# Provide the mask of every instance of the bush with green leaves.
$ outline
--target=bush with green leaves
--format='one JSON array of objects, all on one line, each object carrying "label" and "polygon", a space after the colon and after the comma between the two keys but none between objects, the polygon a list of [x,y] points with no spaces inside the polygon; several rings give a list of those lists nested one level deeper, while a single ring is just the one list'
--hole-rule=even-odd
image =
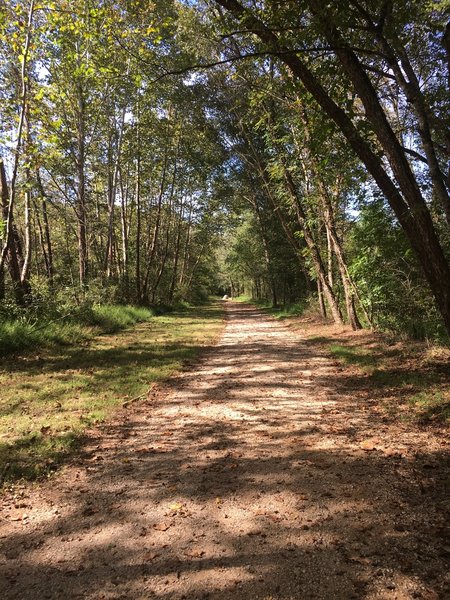
[{"label": "bush with green leaves", "polygon": [[415,338],[441,340],[445,339],[445,332],[432,298],[414,254],[403,231],[381,199],[377,199],[362,208],[359,218],[352,231],[350,241],[350,252],[352,257],[351,272],[360,292],[361,298],[374,325],[379,329],[402,333]]}]

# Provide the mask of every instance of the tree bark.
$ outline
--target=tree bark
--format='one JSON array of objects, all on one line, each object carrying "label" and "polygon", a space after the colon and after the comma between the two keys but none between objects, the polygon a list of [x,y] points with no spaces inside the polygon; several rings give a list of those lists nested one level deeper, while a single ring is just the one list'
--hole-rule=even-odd
[{"label": "tree bark", "polygon": [[278,306],[276,283],[273,274],[272,263],[269,244],[266,227],[263,220],[261,208],[258,203],[258,200],[254,195],[251,199],[251,204],[257,218],[260,230],[263,245],[264,255],[272,300],[272,307],[275,308]]},{"label": "tree bark", "polygon": [[88,251],[87,228],[86,187],[85,167],[86,155],[85,121],[86,117],[85,112],[86,108],[84,96],[84,91],[81,82],[77,82],[77,112],[76,133],[77,151],[76,158],[77,180],[77,196],[75,210],[77,219],[79,283],[81,288],[85,287],[87,283],[88,273]]},{"label": "tree bark", "polygon": [[46,266],[47,276],[51,285],[53,283],[54,273],[53,251],[52,246],[50,230],[47,207],[47,199],[40,174],[39,169],[36,172],[36,179],[38,188],[41,198],[41,207],[44,230],[42,237],[43,237],[43,248],[46,259]]},{"label": "tree bark", "polygon": [[[2,159],[0,159],[0,192],[2,215],[3,221],[9,220],[9,228],[3,249],[4,254],[12,282],[14,296],[16,303],[20,306],[24,306],[27,302],[27,296],[30,290],[26,280],[22,280],[21,273],[23,262],[22,248],[11,210],[12,206],[10,202],[10,193],[8,189],[4,164]],[[3,273],[4,268],[2,263],[0,269]]]},{"label": "tree bark", "polygon": [[323,291],[320,279],[319,280],[318,278],[317,283],[318,301],[320,313],[323,319],[327,319],[326,307],[325,304],[323,295]]},{"label": "tree bark", "polygon": [[164,194],[166,186],[167,171],[168,167],[169,156],[168,133],[169,135],[169,125],[168,123],[167,134],[167,142],[164,153],[163,167],[161,177],[160,187],[158,196],[155,223],[153,228],[153,232],[149,249],[147,253],[147,262],[146,271],[142,287],[142,299],[146,298],[148,291],[150,274],[152,269],[157,246],[161,222],[162,208]]},{"label": "tree bark", "polygon": [[314,239],[311,231],[307,223],[307,216],[300,201],[296,187],[291,174],[288,169],[284,169],[284,175],[286,183],[286,187],[294,204],[297,214],[298,221],[305,239],[317,276],[322,288],[323,293],[329,306],[333,319],[336,324],[343,325],[343,321],[341,312],[333,290],[330,285],[328,279],[326,269],[322,260],[319,249]]},{"label": "tree bark", "polygon": [[136,166],[136,176],[135,199],[136,221],[135,253],[136,255],[135,269],[136,287],[136,296],[138,304],[142,302],[141,281],[141,155],[140,132],[140,118],[139,103],[138,101],[137,110],[137,124],[136,141],[137,145]]},{"label": "tree bark", "polygon": [[[365,106],[366,114],[389,158],[393,172],[399,184],[402,194],[397,188],[384,168],[381,161],[368,144],[361,136],[344,110],[337,105],[313,73],[294,51],[281,44],[276,34],[236,0],[215,0],[217,4],[221,5],[239,19],[240,25],[252,31],[267,45],[269,50],[288,66],[294,77],[299,80],[325,112],[338,126],[357,155],[362,161],[387,199],[405,232],[423,270],[446,328],[450,334],[450,268],[440,243],[429,212],[411,172],[409,164],[395,137],[392,133],[368,78],[344,42],[342,47],[336,44],[336,38],[332,29],[327,25],[325,29],[328,38],[336,47],[336,53],[344,69],[352,81]],[[315,4],[311,10],[315,11]]]},{"label": "tree bark", "polygon": [[[397,36],[395,40],[396,51],[383,33],[383,29],[375,23],[370,14],[357,0],[350,0],[365,20],[366,30],[372,34],[373,38],[383,52],[388,64],[395,76],[397,83],[403,91],[407,100],[413,108],[417,118],[417,130],[420,136],[427,161],[435,195],[446,217],[448,224],[450,224],[450,198],[445,183],[445,177],[440,169],[435,146],[432,135],[433,124],[432,110],[427,104],[418,79],[402,42]],[[439,127],[443,130],[444,138],[449,139],[448,129],[446,123],[439,123]],[[391,35],[395,35],[391,28]]]}]

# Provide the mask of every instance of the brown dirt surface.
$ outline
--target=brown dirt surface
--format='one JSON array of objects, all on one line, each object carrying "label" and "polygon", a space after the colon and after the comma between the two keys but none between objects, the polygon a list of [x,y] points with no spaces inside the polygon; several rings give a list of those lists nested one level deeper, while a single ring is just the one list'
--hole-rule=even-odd
[{"label": "brown dirt surface", "polygon": [[167,600],[221,599],[277,600],[300,599],[449,599],[448,476],[449,440],[443,428],[424,428],[386,418],[368,389],[362,390],[356,374],[339,365],[317,344],[310,344],[303,335],[247,305],[227,302],[227,325],[220,342],[195,366],[172,381],[169,389],[124,409],[115,421],[92,431],[80,457],[46,482],[17,485],[3,496],[0,517],[0,597],[4,599],[154,599]]}]

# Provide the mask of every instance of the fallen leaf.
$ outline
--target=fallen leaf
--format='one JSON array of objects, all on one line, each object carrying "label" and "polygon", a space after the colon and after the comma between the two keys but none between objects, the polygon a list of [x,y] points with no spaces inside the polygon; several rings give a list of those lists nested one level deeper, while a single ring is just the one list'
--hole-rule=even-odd
[{"label": "fallen leaf", "polygon": [[378,439],[368,439],[360,443],[360,448],[365,450],[372,451],[376,449],[380,444],[380,440]]},{"label": "fallen leaf", "polygon": [[362,565],[368,565],[372,564],[372,562],[370,558],[365,557],[353,556],[349,556],[348,559],[349,561],[358,563]]},{"label": "fallen leaf", "polygon": [[168,529],[172,526],[172,523],[162,522],[161,523],[157,523],[153,525],[153,528],[156,530],[161,531],[165,531]]},{"label": "fallen leaf", "polygon": [[192,549],[185,552],[185,555],[191,558],[198,558],[202,557],[205,553],[203,550],[199,549]]},{"label": "fallen leaf", "polygon": [[155,552],[148,552],[143,556],[143,560],[147,562],[150,562],[154,560],[161,555]]},{"label": "fallen leaf", "polygon": [[282,519],[282,517],[272,514],[267,515],[267,517],[274,522],[280,522]]},{"label": "fallen leaf", "polygon": [[169,508],[174,511],[178,511],[182,509],[183,508],[183,504],[179,503],[174,503],[170,505],[169,504]]},{"label": "fallen leaf", "polygon": [[383,451],[384,455],[389,457],[390,456],[401,456],[402,453],[401,450],[393,448],[385,448]]}]

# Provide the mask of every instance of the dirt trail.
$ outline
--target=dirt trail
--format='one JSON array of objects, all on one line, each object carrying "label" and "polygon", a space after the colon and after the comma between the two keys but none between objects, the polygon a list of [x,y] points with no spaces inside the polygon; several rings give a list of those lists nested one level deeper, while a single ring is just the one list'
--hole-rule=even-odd
[{"label": "dirt trail", "polygon": [[336,382],[337,365],[280,323],[265,317],[251,306],[227,303],[228,324],[220,342],[202,363],[173,382],[172,391],[128,408],[117,422],[99,429],[92,437],[82,459],[46,483],[24,488],[15,498],[4,497],[0,526],[0,597],[7,599],[201,599],[398,599],[447,597],[445,562],[450,550],[442,538],[445,498],[443,458],[439,443],[430,433],[387,424],[370,405],[358,403],[349,387]]}]

